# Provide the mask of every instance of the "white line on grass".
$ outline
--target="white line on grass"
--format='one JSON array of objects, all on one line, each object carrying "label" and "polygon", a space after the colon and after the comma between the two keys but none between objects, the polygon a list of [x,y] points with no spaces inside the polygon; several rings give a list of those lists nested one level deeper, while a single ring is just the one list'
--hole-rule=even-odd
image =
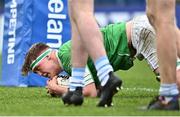
[{"label": "white line on grass", "polygon": [[133,88],[122,88],[120,89],[131,91],[139,91],[152,92],[158,92],[158,89],[146,88],[135,87]]}]

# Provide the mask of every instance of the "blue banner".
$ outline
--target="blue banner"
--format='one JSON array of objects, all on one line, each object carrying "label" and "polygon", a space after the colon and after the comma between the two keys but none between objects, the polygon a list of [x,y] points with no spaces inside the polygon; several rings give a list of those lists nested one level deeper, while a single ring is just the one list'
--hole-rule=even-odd
[{"label": "blue banner", "polygon": [[[43,42],[47,44],[53,48],[59,48],[62,44],[70,39],[70,24],[67,13],[67,0],[5,0],[4,29],[3,49],[2,54],[2,79],[0,79],[0,85],[9,86],[45,86],[47,79],[36,74],[31,73],[26,77],[21,76],[21,68],[27,51],[31,45],[37,42]],[[128,20],[137,15],[145,14],[145,6],[131,6],[129,7],[115,7],[111,8],[107,7],[96,8],[95,13],[97,20],[102,27],[110,23]],[[180,14],[177,13],[180,12],[180,6],[177,6],[176,10],[177,18],[177,23],[180,28]]]},{"label": "blue banner", "polygon": [[4,35],[2,56],[2,79],[0,79],[0,85],[11,86],[44,86],[46,83],[46,79],[37,75],[32,73],[25,77],[21,76],[21,68],[27,51],[31,45],[37,42],[43,42],[47,44],[53,48],[59,48],[62,44],[70,39],[70,25],[67,13],[67,0],[5,0],[4,29]]}]

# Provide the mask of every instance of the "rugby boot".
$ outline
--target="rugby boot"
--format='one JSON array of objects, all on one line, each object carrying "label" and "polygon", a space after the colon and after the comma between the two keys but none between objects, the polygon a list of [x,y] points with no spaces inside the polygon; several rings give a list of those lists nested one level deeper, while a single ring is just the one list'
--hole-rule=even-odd
[{"label": "rugby boot", "polygon": [[82,105],[84,98],[82,92],[82,87],[77,87],[75,91],[69,91],[62,96],[62,100],[65,105],[69,105],[72,104],[78,106],[78,105]]},{"label": "rugby boot", "polygon": [[82,105],[84,99],[82,91],[82,87],[77,87],[75,91],[74,90],[72,97],[71,95],[71,100],[72,104],[77,105],[75,106]]},{"label": "rugby boot", "polygon": [[104,84],[106,85],[102,87],[101,91],[100,100],[97,106],[100,107],[108,107],[113,106],[112,100],[115,93],[116,94],[120,88],[122,84],[122,80],[117,77],[112,73],[114,72],[110,72],[109,74],[109,78],[106,84]]},{"label": "rugby boot", "polygon": [[169,100],[171,101],[166,101],[164,96],[156,96],[150,103],[148,106],[148,109],[151,110],[179,110],[179,105],[178,96],[173,96],[173,99]]},{"label": "rugby boot", "polygon": [[73,91],[69,91],[68,89],[68,92],[63,94],[62,97],[61,97],[64,104],[65,105],[70,105],[72,103],[71,100],[70,100],[73,94]]}]

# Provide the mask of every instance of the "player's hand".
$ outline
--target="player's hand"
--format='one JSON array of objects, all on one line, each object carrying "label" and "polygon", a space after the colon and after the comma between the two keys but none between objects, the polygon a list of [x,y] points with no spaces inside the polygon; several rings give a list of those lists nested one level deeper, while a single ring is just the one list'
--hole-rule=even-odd
[{"label": "player's hand", "polygon": [[58,87],[57,80],[57,76],[56,76],[51,79],[47,81],[47,86],[46,87],[49,93],[55,93]]}]

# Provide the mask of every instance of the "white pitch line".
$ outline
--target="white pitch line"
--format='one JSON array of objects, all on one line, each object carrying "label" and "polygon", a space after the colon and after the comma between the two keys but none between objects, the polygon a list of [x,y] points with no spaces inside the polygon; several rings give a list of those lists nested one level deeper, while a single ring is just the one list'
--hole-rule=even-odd
[{"label": "white pitch line", "polygon": [[133,88],[121,88],[122,90],[135,91],[139,91],[152,92],[158,92],[159,90],[158,89],[146,88],[135,87]]}]

